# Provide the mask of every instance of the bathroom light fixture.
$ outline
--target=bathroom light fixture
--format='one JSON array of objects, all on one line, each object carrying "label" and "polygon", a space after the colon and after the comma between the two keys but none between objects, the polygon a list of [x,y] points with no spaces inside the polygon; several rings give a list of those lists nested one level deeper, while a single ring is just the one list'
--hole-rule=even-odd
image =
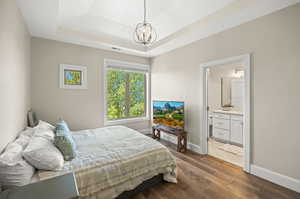
[{"label": "bathroom light fixture", "polygon": [[135,30],[134,34],[134,38],[135,42],[141,44],[145,46],[149,45],[155,42],[157,38],[157,34],[156,32],[150,23],[147,23],[146,18],[146,0],[144,0],[144,20],[142,23],[138,23]]},{"label": "bathroom light fixture", "polygon": [[234,74],[233,72],[233,77],[237,78],[241,78],[244,77],[244,70],[240,69],[235,69]]}]

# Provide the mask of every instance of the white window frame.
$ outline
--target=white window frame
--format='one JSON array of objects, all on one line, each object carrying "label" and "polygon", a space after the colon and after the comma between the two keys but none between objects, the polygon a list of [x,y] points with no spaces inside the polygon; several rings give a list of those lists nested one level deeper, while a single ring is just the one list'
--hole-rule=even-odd
[{"label": "white window frame", "polygon": [[[103,76],[104,84],[103,82],[104,88],[103,87],[104,105],[104,124],[105,126],[110,125],[115,125],[131,123],[136,122],[149,121],[150,109],[150,78],[150,65],[126,62],[117,60],[109,59],[105,59],[104,62]],[[146,75],[146,99],[145,112],[146,110],[145,116],[141,117],[133,118],[127,118],[115,120],[108,120],[107,115],[107,71],[112,69],[109,67],[113,65],[116,70],[121,70],[131,72],[140,72]]]}]

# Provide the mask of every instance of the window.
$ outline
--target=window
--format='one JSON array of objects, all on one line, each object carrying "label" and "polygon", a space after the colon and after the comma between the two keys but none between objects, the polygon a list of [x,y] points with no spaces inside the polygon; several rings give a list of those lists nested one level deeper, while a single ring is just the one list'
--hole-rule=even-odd
[{"label": "window", "polygon": [[[118,62],[113,64],[107,64],[106,67],[105,77],[106,81],[106,106],[105,104],[106,112],[106,120],[107,122],[119,120],[139,118],[146,118],[148,110],[147,109],[147,96],[148,98],[147,90],[147,86],[148,70],[143,69],[135,67],[131,64]],[[108,62],[111,63],[112,61]]]}]

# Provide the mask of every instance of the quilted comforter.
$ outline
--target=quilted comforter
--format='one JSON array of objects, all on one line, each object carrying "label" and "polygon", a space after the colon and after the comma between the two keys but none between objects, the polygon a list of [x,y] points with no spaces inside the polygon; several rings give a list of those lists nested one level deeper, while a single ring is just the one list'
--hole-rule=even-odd
[{"label": "quilted comforter", "polygon": [[176,183],[176,163],[174,158],[167,148],[151,138],[143,135],[135,130],[122,126],[114,126],[102,128],[85,130],[72,133],[77,146],[77,157],[70,162],[66,162],[62,170],[53,172],[45,171],[39,171],[38,175],[41,180],[71,172],[75,173],[77,184],[81,199],[105,199],[103,198],[111,199],[116,197],[123,192],[133,189],[143,182],[159,174],[163,174],[165,181]]}]

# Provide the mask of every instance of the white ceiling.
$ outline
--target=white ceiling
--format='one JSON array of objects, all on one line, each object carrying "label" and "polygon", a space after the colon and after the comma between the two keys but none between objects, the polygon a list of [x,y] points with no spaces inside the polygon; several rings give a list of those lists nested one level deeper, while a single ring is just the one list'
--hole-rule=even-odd
[{"label": "white ceiling", "polygon": [[[103,33],[129,40],[132,40],[133,36],[133,31],[136,24],[142,22],[143,18],[143,0],[77,0],[75,5],[73,0],[61,0],[59,8],[59,25],[84,32]],[[147,3],[148,16],[147,18],[157,30],[160,40],[186,26],[220,9],[234,1],[235,0],[162,0],[148,0]]]},{"label": "white ceiling", "polygon": [[143,20],[143,0],[39,0],[17,0],[32,36],[40,37],[62,41],[104,49],[112,50],[112,47],[120,48],[121,52],[144,56],[155,56],[182,46],[210,35],[238,25],[296,3],[300,0],[190,0],[147,0],[147,20],[152,23],[156,30],[159,36],[157,43],[148,48],[138,45],[133,42],[133,34],[135,25]]}]

